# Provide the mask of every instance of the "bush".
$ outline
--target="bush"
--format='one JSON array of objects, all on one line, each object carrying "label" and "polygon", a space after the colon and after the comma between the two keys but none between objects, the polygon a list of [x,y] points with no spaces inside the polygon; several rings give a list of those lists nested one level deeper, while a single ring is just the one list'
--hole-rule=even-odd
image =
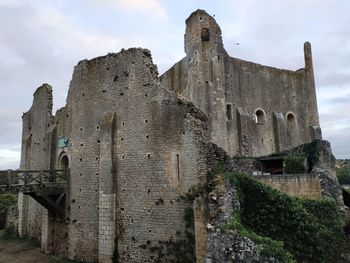
[{"label": "bush", "polygon": [[[241,173],[231,174],[227,177],[237,188],[241,209],[238,216],[233,214],[233,221],[232,226],[240,232],[245,234],[255,240],[260,240],[265,242],[265,249],[271,254],[280,255],[281,262],[290,262],[288,255],[281,250],[281,246],[292,254],[298,262],[336,262],[341,259],[342,251],[345,251],[346,237],[342,230],[340,215],[338,210],[334,201],[329,199],[324,199],[320,201],[294,198],[280,192],[258,182],[252,178]],[[262,237],[269,238],[268,240],[261,239]],[[284,242],[279,245],[275,242]]]},{"label": "bush", "polygon": [[350,168],[348,167],[341,167],[336,169],[336,174],[338,178],[339,183],[343,185],[346,184],[346,185],[350,185]]},{"label": "bush", "polygon": [[17,205],[18,199],[16,195],[8,194],[1,194],[0,197],[0,213],[2,213],[6,212],[7,208],[12,207],[16,207]]},{"label": "bush", "polygon": [[6,224],[6,212],[8,208],[17,206],[17,202],[18,200],[16,195],[8,194],[0,194],[0,229],[4,229]]},{"label": "bush", "polygon": [[225,230],[229,229],[236,230],[240,235],[248,238],[252,240],[259,245],[261,250],[261,254],[267,257],[271,257],[276,259],[280,262],[285,263],[294,263],[295,261],[293,257],[283,246],[283,242],[274,240],[270,238],[259,235],[242,225],[239,213],[234,213],[231,219],[231,222],[227,225],[222,226],[222,229]]},{"label": "bush", "polygon": [[305,168],[304,162],[305,160],[305,156],[297,154],[289,154],[285,160],[285,172],[290,174],[305,173],[306,169]]}]

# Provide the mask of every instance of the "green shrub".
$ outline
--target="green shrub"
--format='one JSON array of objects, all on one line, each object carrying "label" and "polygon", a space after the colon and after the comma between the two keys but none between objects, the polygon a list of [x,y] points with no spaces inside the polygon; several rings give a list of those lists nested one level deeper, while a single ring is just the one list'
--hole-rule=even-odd
[{"label": "green shrub", "polygon": [[305,173],[306,169],[305,168],[304,162],[305,160],[305,156],[297,154],[289,154],[285,160],[285,172],[290,174]]},{"label": "green shrub", "polygon": [[239,213],[234,213],[229,224],[221,226],[224,231],[230,229],[238,231],[239,234],[252,240],[257,244],[258,244],[261,250],[261,254],[268,257],[272,257],[279,260],[280,262],[287,263],[291,263],[295,262],[293,257],[283,246],[283,242],[274,240],[268,237],[261,236],[250,230],[241,224],[241,221]]},{"label": "green shrub", "polygon": [[329,199],[324,199],[320,201],[294,198],[282,193],[267,186],[242,173],[226,175],[227,179],[236,186],[238,193],[241,209],[238,216],[233,214],[233,220],[229,227],[235,228],[238,231],[255,240],[262,242],[265,249],[270,254],[279,255],[279,259],[283,262],[291,262],[289,257],[281,248],[282,244],[284,249],[290,252],[298,262],[335,262],[339,260],[345,248],[346,237],[342,230],[340,215],[338,210],[334,201]]},{"label": "green shrub", "polygon": [[17,195],[7,194],[0,194],[0,213],[2,213],[6,212],[7,208],[12,207],[16,207],[17,205],[18,200]]},{"label": "green shrub", "polygon": [[348,167],[341,167],[336,169],[336,174],[338,178],[339,183],[343,185],[344,184],[350,185],[350,168]]}]

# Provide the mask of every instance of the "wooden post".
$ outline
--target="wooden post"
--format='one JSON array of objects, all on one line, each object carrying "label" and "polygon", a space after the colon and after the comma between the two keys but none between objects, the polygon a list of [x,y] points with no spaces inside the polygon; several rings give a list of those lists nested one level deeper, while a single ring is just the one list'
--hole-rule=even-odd
[{"label": "wooden post", "polygon": [[27,186],[28,176],[29,178],[29,173],[24,173],[24,179],[23,177],[24,181],[24,186]]},{"label": "wooden post", "polygon": [[44,171],[40,170],[40,187],[43,187],[43,172]]}]

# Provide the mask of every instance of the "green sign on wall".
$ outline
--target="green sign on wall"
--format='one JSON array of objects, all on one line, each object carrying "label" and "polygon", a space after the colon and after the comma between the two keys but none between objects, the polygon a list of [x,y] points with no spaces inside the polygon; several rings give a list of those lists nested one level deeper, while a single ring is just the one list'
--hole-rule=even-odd
[{"label": "green sign on wall", "polygon": [[63,148],[68,146],[68,141],[69,143],[68,138],[60,138],[58,141],[58,148]]}]

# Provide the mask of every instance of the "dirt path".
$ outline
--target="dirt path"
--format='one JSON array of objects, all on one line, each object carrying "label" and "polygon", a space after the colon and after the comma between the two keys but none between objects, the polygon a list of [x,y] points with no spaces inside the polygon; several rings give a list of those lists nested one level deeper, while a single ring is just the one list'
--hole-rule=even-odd
[{"label": "dirt path", "polygon": [[34,243],[30,241],[16,240],[6,240],[0,237],[0,263],[48,263],[49,261],[48,256],[45,254],[40,252],[40,248],[36,247]]},{"label": "dirt path", "polygon": [[41,252],[39,245],[35,242],[30,240],[26,240],[20,239],[16,237],[6,237],[5,232],[0,230],[0,263],[78,263],[78,261],[70,260],[62,257],[50,255],[45,255],[47,254]]}]

